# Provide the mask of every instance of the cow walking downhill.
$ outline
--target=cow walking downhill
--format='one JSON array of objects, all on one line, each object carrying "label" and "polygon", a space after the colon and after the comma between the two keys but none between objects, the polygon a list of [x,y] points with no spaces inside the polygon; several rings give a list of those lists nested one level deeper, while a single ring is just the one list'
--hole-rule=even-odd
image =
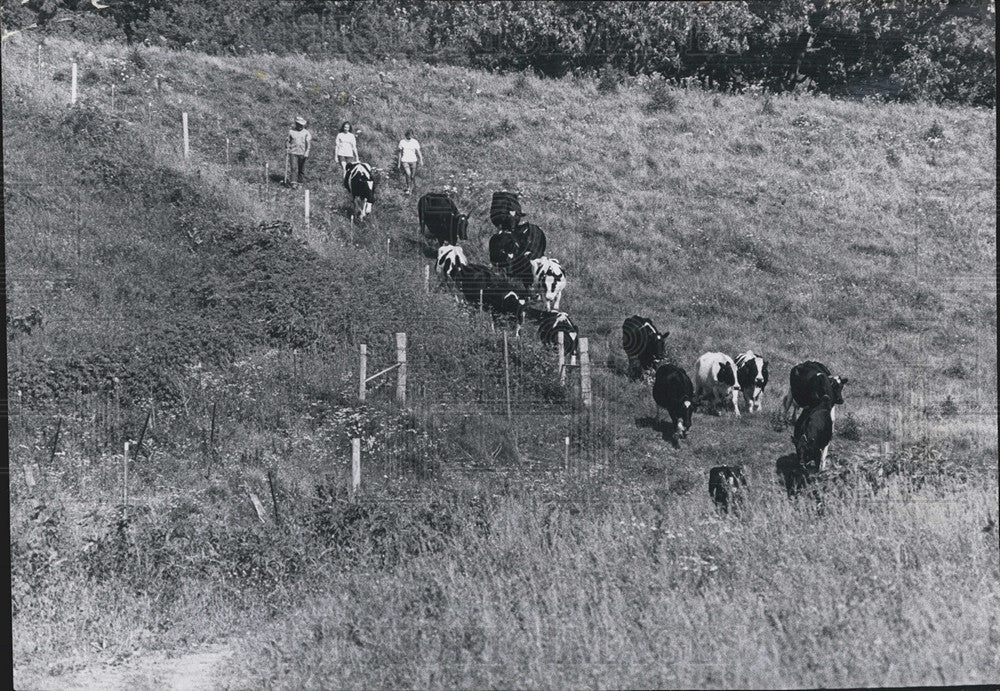
[{"label": "cow walking downhill", "polygon": [[439,248],[444,244],[457,245],[460,240],[466,240],[468,231],[468,214],[460,214],[456,204],[443,192],[431,192],[422,196],[418,202],[418,217],[421,234],[425,237],[430,237],[437,240]]},{"label": "cow walking downhill", "polygon": [[755,354],[753,350],[748,350],[737,357],[735,361],[737,369],[737,380],[747,405],[748,413],[761,411],[764,390],[769,380],[768,363],[763,357]]},{"label": "cow walking downhill", "polygon": [[[819,404],[823,397],[829,397],[833,405],[839,405],[844,403],[843,394],[843,388],[848,382],[848,378],[839,376],[833,376],[829,368],[823,364],[815,361],[806,361],[793,367],[790,372],[789,391],[783,399],[783,414],[787,417],[791,408],[793,420],[799,409],[811,407]],[[834,421],[836,416],[832,411]]]},{"label": "cow walking downhill", "polygon": [[724,403],[728,399],[731,403],[735,415],[740,416],[738,401],[739,392],[741,388],[737,381],[736,365],[728,355],[718,352],[708,352],[699,357],[695,364],[695,397],[699,400],[707,398],[709,405],[713,407],[720,403]]},{"label": "cow walking downhill", "polygon": [[372,169],[368,164],[360,162],[352,162],[347,164],[344,179],[344,187],[352,196],[352,219],[356,218],[361,222],[372,210],[375,197],[374,193],[375,185]]},{"label": "cow walking downhill", "polygon": [[685,438],[692,425],[692,413],[696,406],[694,394],[694,387],[691,380],[683,369],[670,363],[660,366],[656,371],[653,386],[653,398],[657,408],[657,422],[659,418],[659,408],[665,409],[670,416],[674,429],[672,435],[672,440],[676,446],[678,438]]},{"label": "cow walking downhill", "polygon": [[636,380],[642,377],[643,372],[657,365],[665,356],[665,340],[669,334],[669,330],[660,335],[653,323],[648,319],[634,314],[624,320],[622,328],[622,345],[628,359],[628,375],[630,379]]}]

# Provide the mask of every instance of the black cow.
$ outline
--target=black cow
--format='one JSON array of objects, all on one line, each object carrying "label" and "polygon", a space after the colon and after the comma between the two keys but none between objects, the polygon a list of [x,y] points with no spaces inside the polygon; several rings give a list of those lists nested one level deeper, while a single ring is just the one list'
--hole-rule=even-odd
[{"label": "black cow", "polygon": [[639,316],[634,315],[624,320],[622,331],[622,344],[628,358],[629,368],[629,377],[634,380],[640,378],[645,370],[655,366],[657,362],[665,357],[665,340],[670,332],[665,332],[661,335],[650,320]]},{"label": "black cow", "polygon": [[732,508],[735,512],[743,502],[744,489],[747,485],[744,468],[740,465],[735,466],[719,466],[711,468],[709,479],[709,493],[717,507],[728,514]]},{"label": "black cow", "polygon": [[764,358],[755,354],[751,349],[736,357],[735,362],[737,369],[737,381],[742,391],[749,412],[760,411],[762,406],[762,396],[769,379],[768,364]]},{"label": "black cow", "polygon": [[438,241],[438,246],[445,244],[457,245],[459,240],[467,239],[468,223],[468,215],[459,213],[457,206],[444,192],[432,192],[424,195],[418,200],[418,217],[420,225],[420,230],[423,235],[432,237]]},{"label": "black cow", "polygon": [[524,317],[538,326],[538,335],[541,342],[553,346],[558,346],[558,333],[564,333],[563,346],[564,354],[570,357],[570,364],[575,364],[578,351],[578,330],[565,312],[544,310],[528,307],[524,311]]},{"label": "black cow", "polygon": [[504,231],[499,231],[491,236],[489,242],[489,251],[490,263],[501,268],[506,268],[510,266],[516,257],[520,255],[520,248],[515,238],[512,233]]},{"label": "black cow", "polygon": [[660,407],[666,409],[671,418],[674,428],[673,439],[676,443],[678,437],[685,437],[692,424],[692,413],[695,406],[694,399],[694,387],[691,380],[683,369],[673,364],[664,364],[657,369],[653,385],[653,397],[657,407],[657,421]]},{"label": "black cow", "polygon": [[501,230],[512,231],[523,216],[517,193],[503,191],[493,192],[490,211],[490,219],[494,226]]},{"label": "black cow", "polygon": [[544,233],[539,226],[529,223],[524,223],[517,226],[513,232],[514,237],[522,253],[527,255],[528,259],[535,259],[544,256],[546,247],[546,238]]},{"label": "black cow", "polygon": [[482,299],[482,305],[500,314],[508,314],[517,316],[519,322],[526,303],[524,295],[517,285],[507,278],[493,273],[489,268],[479,264],[469,264],[456,272],[455,280],[466,301],[478,306]]},{"label": "black cow", "polygon": [[825,469],[829,446],[833,436],[833,402],[829,396],[824,395],[821,401],[816,405],[804,409],[795,424],[792,440],[795,447],[797,460],[800,466],[811,471],[821,471]]},{"label": "black cow", "polygon": [[787,417],[789,409],[793,409],[793,416],[797,413],[799,408],[806,408],[818,405],[824,396],[829,397],[834,405],[843,404],[842,387],[848,383],[847,377],[833,376],[828,368],[819,362],[807,361],[794,366],[790,373],[790,382],[789,393],[783,398],[783,414]]},{"label": "black cow", "polygon": [[534,284],[535,278],[533,268],[530,257],[526,253],[522,253],[515,256],[505,270],[505,274],[522,286],[526,293],[530,292]]},{"label": "black cow", "polygon": [[368,164],[360,162],[352,162],[347,164],[344,180],[344,187],[352,195],[353,207],[352,217],[363,221],[366,215],[371,212],[375,198],[374,193],[375,184],[372,169]]}]

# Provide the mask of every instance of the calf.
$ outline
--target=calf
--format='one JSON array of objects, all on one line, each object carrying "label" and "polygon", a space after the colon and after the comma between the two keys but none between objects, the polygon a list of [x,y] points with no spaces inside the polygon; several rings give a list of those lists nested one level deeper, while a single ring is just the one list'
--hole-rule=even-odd
[{"label": "calf", "polygon": [[743,466],[719,466],[711,468],[709,479],[709,493],[715,505],[725,513],[729,514],[730,508],[737,510],[742,503],[744,493],[743,489],[747,484]]},{"label": "calf", "polygon": [[672,364],[664,364],[657,369],[653,385],[653,397],[657,407],[657,421],[660,408],[666,409],[671,418],[674,428],[672,438],[675,443],[679,437],[685,437],[692,424],[692,413],[695,406],[693,384],[685,371],[681,368]]},{"label": "calf", "polygon": [[566,284],[565,271],[557,260],[545,256],[530,261],[533,280],[532,285],[534,290],[542,296],[547,310],[554,310],[558,311],[562,293]]},{"label": "calf", "polygon": [[747,404],[748,412],[761,411],[763,393],[768,381],[768,362],[762,357],[755,354],[751,349],[736,358],[735,363],[737,367],[737,380]]},{"label": "calf", "polygon": [[437,240],[439,247],[444,244],[456,245],[460,239],[467,239],[468,219],[467,214],[460,214],[456,205],[444,192],[431,192],[422,196],[418,202],[418,216],[421,233],[425,236],[429,236]]},{"label": "calf", "polygon": [[514,237],[523,253],[527,255],[530,260],[544,256],[546,247],[546,238],[544,232],[536,225],[528,223],[517,225],[513,232]]},{"label": "calf", "polygon": [[443,244],[438,250],[436,272],[444,278],[449,278],[454,280],[461,271],[468,263],[463,248],[457,245]]},{"label": "calf", "polygon": [[792,439],[796,452],[796,458],[799,466],[809,471],[823,471],[826,467],[826,461],[830,443],[833,435],[833,400],[825,394],[818,404],[804,409],[796,422]]},{"label": "calf", "polygon": [[738,396],[741,388],[736,379],[736,366],[732,359],[726,354],[717,352],[708,352],[699,357],[695,364],[696,375],[695,382],[695,396],[699,399],[706,395],[713,405],[730,398],[735,415],[739,417]]},{"label": "calf", "polygon": [[489,253],[490,263],[497,267],[504,268],[510,267],[514,261],[521,253],[521,249],[513,235],[509,232],[503,231],[499,231],[491,236],[489,242]]},{"label": "calf", "polygon": [[783,398],[783,414],[787,417],[789,409],[792,409],[792,418],[796,415],[799,409],[815,406],[821,401],[824,396],[829,397],[834,405],[843,404],[842,387],[848,383],[847,377],[833,376],[828,368],[821,363],[813,361],[807,361],[794,366],[790,373],[790,385],[788,394]]},{"label": "calf", "polygon": [[356,216],[362,221],[371,212],[374,199],[374,179],[371,167],[367,163],[357,162],[347,163],[344,179],[344,186],[352,196],[353,206],[352,220]]},{"label": "calf", "polygon": [[519,221],[524,215],[521,210],[521,206],[516,193],[503,191],[493,192],[490,211],[490,220],[498,229],[509,231],[513,230]]},{"label": "calf", "polygon": [[524,317],[538,326],[538,335],[541,342],[548,345],[558,346],[558,333],[562,332],[564,336],[563,341],[563,348],[565,355],[569,357],[571,365],[575,365],[578,351],[578,330],[565,312],[538,309],[527,307],[524,312]]},{"label": "calf", "polygon": [[661,335],[650,320],[639,316],[634,315],[624,320],[622,331],[623,335],[622,339],[623,347],[628,358],[629,368],[629,377],[634,380],[642,377],[642,372],[652,367],[665,357],[665,340],[670,332],[665,332]]}]

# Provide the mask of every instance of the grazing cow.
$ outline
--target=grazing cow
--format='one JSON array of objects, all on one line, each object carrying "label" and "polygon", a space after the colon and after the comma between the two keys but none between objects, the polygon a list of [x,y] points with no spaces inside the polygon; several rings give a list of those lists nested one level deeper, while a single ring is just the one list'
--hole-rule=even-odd
[{"label": "grazing cow", "polygon": [[468,215],[459,213],[456,205],[445,193],[437,192],[431,192],[422,196],[418,203],[418,215],[421,233],[426,236],[434,237],[438,242],[439,247],[444,244],[456,245],[460,239],[467,239],[468,221]]},{"label": "grazing cow", "polygon": [[542,296],[547,310],[554,310],[558,311],[562,293],[566,284],[565,271],[557,260],[543,256],[530,261],[533,279],[532,284],[535,291]]},{"label": "grazing cow", "polygon": [[493,193],[490,211],[490,219],[494,226],[501,230],[512,231],[520,219],[525,215],[521,210],[521,206],[516,193],[501,191]]},{"label": "grazing cow", "polygon": [[468,263],[466,256],[462,247],[456,245],[444,244],[438,250],[436,272],[444,278],[454,279]]},{"label": "grazing cow", "polygon": [[695,407],[693,384],[685,371],[681,368],[672,364],[664,364],[657,369],[653,385],[653,397],[657,407],[657,421],[660,408],[666,409],[674,425],[673,442],[677,441],[678,437],[686,437],[692,423],[692,413]]},{"label": "grazing cow", "polygon": [[744,490],[740,489],[746,487],[747,483],[743,466],[719,466],[711,468],[709,479],[709,493],[717,507],[728,514],[731,508],[735,511],[739,508],[743,501]]},{"label": "grazing cow", "polygon": [[644,371],[654,366],[665,357],[665,340],[670,332],[659,333],[656,328],[650,320],[639,316],[634,315],[624,320],[622,329],[623,335],[622,344],[628,358],[629,368],[629,377],[634,380],[640,378]]},{"label": "grazing cow", "polygon": [[524,317],[538,326],[538,335],[541,342],[548,345],[558,346],[558,332],[564,333],[563,348],[565,355],[569,357],[571,365],[575,365],[578,351],[578,330],[565,312],[537,309],[528,307],[524,311]]},{"label": "grazing cow", "polygon": [[732,359],[726,354],[717,352],[708,352],[699,357],[695,364],[696,377],[695,382],[695,396],[699,399],[706,395],[713,405],[730,398],[735,415],[739,417],[738,396],[741,388],[736,379],[736,366]]},{"label": "grazing cow", "polygon": [[826,461],[830,443],[833,436],[833,412],[834,403],[829,396],[824,395],[819,403],[811,407],[804,409],[796,422],[792,439],[796,452],[796,457],[799,465],[811,471],[823,471],[826,467]]},{"label": "grazing cow", "polygon": [[371,212],[374,199],[374,189],[375,185],[372,170],[368,164],[360,162],[352,162],[347,164],[344,180],[344,188],[352,194],[353,208],[352,218],[357,217],[362,221]]},{"label": "grazing cow", "polygon": [[[833,376],[828,368],[819,362],[807,361],[794,366],[790,373],[790,384],[789,393],[783,398],[783,414],[787,417],[789,409],[792,409],[792,418],[796,415],[799,409],[815,406],[827,395],[835,406],[844,403],[842,392],[843,388],[848,382],[847,377]],[[833,415],[835,420],[835,411]]]},{"label": "grazing cow", "polygon": [[522,252],[532,259],[538,258],[544,256],[546,247],[546,238],[544,232],[536,225],[528,223],[518,225],[514,230],[513,234],[516,241]]},{"label": "grazing cow", "polygon": [[478,264],[468,264],[457,272],[456,280],[463,295],[467,301],[478,306],[481,298],[483,305],[500,314],[517,315],[519,320],[526,303],[523,292],[518,286],[505,277],[494,274],[489,268]]},{"label": "grazing cow", "polygon": [[490,263],[497,267],[504,268],[510,267],[515,258],[520,255],[520,248],[511,232],[499,231],[491,236],[489,243],[489,253]]},{"label": "grazing cow", "polygon": [[769,378],[767,361],[762,357],[755,354],[751,349],[737,357],[735,361],[737,368],[737,380],[747,404],[748,412],[761,411],[763,393]]}]

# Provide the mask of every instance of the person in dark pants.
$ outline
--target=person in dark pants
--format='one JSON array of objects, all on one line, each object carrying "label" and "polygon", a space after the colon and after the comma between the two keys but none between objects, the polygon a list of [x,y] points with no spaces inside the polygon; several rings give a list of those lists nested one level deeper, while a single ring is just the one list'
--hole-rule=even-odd
[{"label": "person in dark pants", "polygon": [[297,188],[300,182],[304,181],[305,173],[305,166],[311,147],[311,132],[306,128],[307,122],[303,117],[296,117],[293,129],[289,130],[286,146],[286,153],[288,157],[289,175],[288,181],[293,188]]}]

